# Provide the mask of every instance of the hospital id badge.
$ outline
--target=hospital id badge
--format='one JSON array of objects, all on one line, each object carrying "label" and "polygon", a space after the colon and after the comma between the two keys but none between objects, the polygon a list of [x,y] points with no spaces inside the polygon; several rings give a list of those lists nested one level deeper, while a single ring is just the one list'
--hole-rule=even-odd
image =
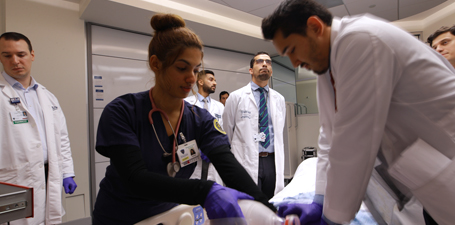
[{"label": "hospital id badge", "polygon": [[10,112],[10,114],[13,124],[17,124],[28,123],[28,116],[26,111],[13,111],[15,112]]},{"label": "hospital id badge", "polygon": [[187,142],[178,146],[177,156],[178,156],[181,167],[184,167],[193,163],[200,159],[200,153],[195,140],[194,140]]},{"label": "hospital id badge", "polygon": [[255,135],[254,136],[254,141],[257,142],[264,142],[266,138],[265,134],[266,133],[263,132],[259,133]]}]

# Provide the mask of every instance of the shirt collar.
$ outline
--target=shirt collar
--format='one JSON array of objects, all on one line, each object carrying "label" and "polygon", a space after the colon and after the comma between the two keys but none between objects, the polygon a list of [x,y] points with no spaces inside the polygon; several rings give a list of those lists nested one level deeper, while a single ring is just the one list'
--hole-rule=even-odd
[{"label": "shirt collar", "polygon": [[[251,83],[251,87],[253,91],[256,91],[261,87],[255,83],[253,81],[249,82]],[[263,87],[266,92],[270,91],[269,90],[269,88],[268,84],[264,87]]]},{"label": "shirt collar", "polygon": [[[25,89],[21,83],[13,78],[14,77],[9,76],[4,70],[2,73],[2,74],[6,81],[13,87],[19,87],[21,89]],[[29,87],[27,88],[31,88],[35,90],[38,88],[38,84],[32,76],[31,79],[31,83]]]},{"label": "shirt collar", "polygon": [[[204,97],[199,93],[197,93],[197,97],[200,102],[203,102]],[[204,99],[207,99],[207,103],[210,103],[211,99],[210,100],[210,96],[208,96]]]},{"label": "shirt collar", "polygon": [[332,47],[333,45],[335,40],[340,30],[341,25],[341,21],[340,18],[336,17],[332,19],[331,32],[330,41]]}]

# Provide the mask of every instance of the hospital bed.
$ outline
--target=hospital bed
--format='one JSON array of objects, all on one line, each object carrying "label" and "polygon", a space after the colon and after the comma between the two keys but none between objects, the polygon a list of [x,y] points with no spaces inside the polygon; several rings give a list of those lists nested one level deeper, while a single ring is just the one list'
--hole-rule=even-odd
[{"label": "hospital bed", "polygon": [[[291,182],[281,191],[274,196],[270,201],[272,203],[277,207],[284,204],[291,203],[311,203],[314,197],[315,193],[316,169],[317,157],[309,158],[303,161],[298,167]],[[366,206],[362,204],[360,209],[353,221],[351,221],[351,225],[365,224],[372,225],[378,224],[373,217]]]},{"label": "hospital bed", "polygon": [[[417,200],[413,198],[405,205],[400,212],[395,201],[383,187],[381,179],[374,170],[368,186],[366,196],[354,220],[351,221],[350,225],[372,225],[377,224],[381,225],[385,224],[394,225],[406,225],[410,224],[417,225],[425,225],[422,213],[422,206]],[[278,193],[269,201],[277,207],[287,203],[311,203],[315,194],[316,171],[317,163],[317,157],[305,159],[298,167],[292,180],[283,190]]]}]

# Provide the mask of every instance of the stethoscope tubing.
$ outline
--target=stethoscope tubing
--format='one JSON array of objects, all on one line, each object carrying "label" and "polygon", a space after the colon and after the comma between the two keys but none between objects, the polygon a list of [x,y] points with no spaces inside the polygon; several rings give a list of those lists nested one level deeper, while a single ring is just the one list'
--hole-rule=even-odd
[{"label": "stethoscope tubing", "polygon": [[154,87],[152,87],[149,91],[149,95],[151,102],[152,106],[152,110],[149,111],[148,118],[150,123],[153,127],[156,136],[158,141],[165,152],[166,152],[161,144],[161,143],[158,137],[154,126],[154,122],[152,118],[152,114],[155,112],[160,112],[165,118],[168,122],[174,134],[174,139],[172,153],[172,162],[175,163],[176,161],[175,152],[176,154],[177,135],[182,118],[184,110],[184,101],[182,98],[182,105],[180,114],[177,126],[175,130],[173,129],[168,116],[167,115],[164,111],[156,107],[152,94],[152,91]]}]

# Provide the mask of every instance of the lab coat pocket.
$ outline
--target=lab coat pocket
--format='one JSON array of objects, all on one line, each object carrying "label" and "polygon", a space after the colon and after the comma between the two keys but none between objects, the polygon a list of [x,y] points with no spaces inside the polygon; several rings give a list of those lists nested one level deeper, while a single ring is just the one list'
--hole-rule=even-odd
[{"label": "lab coat pocket", "polygon": [[451,160],[421,139],[419,139],[401,153],[401,155],[392,165],[389,169],[389,174],[411,190],[411,192],[425,185],[434,179],[451,164]]},{"label": "lab coat pocket", "polygon": [[26,186],[30,186],[30,178],[31,176],[29,163],[27,162],[28,163],[17,164],[19,165],[14,165],[10,167],[0,168],[0,181],[3,182],[20,185]]}]

